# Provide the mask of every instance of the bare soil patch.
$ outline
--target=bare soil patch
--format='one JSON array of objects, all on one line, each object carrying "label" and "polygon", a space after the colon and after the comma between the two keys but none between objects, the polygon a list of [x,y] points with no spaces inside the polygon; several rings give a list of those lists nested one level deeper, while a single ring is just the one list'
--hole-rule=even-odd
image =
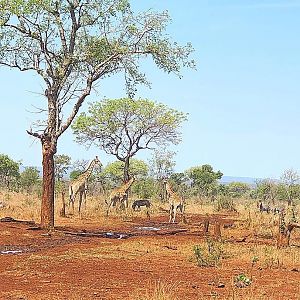
[{"label": "bare soil patch", "polygon": [[[295,255],[294,259],[283,261],[279,260],[276,266],[275,240],[267,236],[255,235],[244,226],[240,226],[240,221],[237,215],[209,215],[211,226],[207,235],[214,239],[213,224],[221,223],[223,244],[226,249],[226,254],[217,267],[198,267],[193,254],[193,245],[205,244],[207,236],[202,222],[209,216],[189,214],[187,224],[166,224],[167,215],[159,215],[149,220],[139,217],[123,220],[115,217],[103,218],[96,221],[76,218],[58,219],[56,230],[50,233],[38,229],[36,224],[21,222],[0,222],[0,299],[14,300],[19,299],[120,299],[127,300],[140,299],[160,284],[172,294],[172,299],[194,300],[199,299],[300,299],[300,267],[296,244],[290,253],[280,252],[285,255]],[[252,284],[243,288],[235,286],[234,279],[243,273],[252,278]],[[252,253],[265,253],[260,251],[275,251],[270,254],[262,254],[259,261],[252,266]]]}]

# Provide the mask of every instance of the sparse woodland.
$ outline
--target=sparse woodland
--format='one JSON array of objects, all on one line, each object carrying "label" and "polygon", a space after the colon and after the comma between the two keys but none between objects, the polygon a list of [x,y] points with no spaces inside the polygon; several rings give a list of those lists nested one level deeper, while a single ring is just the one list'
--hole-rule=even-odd
[{"label": "sparse woodland", "polygon": [[[207,165],[194,167],[182,173],[175,173],[169,168],[171,161],[165,164],[174,191],[185,199],[186,206],[185,211],[187,223],[182,223],[179,216],[175,224],[168,224],[168,203],[165,198],[159,174],[165,174],[166,170],[156,169],[158,156],[163,161],[161,155],[156,154],[148,163],[133,158],[129,172],[137,178],[129,193],[129,210],[114,209],[108,217],[105,216],[106,200],[112,188],[121,184],[123,179],[122,162],[118,161],[95,169],[88,182],[87,199],[80,216],[76,209],[73,216],[69,205],[67,188],[71,177],[75,178],[82,173],[88,161],[73,161],[66,155],[59,155],[55,158],[56,166],[55,218],[58,230],[44,241],[40,240],[32,254],[22,254],[23,259],[29,255],[17,269],[26,269],[29,274],[35,270],[35,265],[43,259],[43,243],[50,243],[48,247],[56,247],[63,243],[68,243],[69,250],[65,250],[60,254],[50,258],[43,263],[50,268],[59,262],[83,265],[91,261],[101,269],[105,260],[113,258],[115,263],[122,262],[134,262],[137,266],[142,259],[144,265],[142,273],[150,267],[141,256],[150,258],[153,277],[145,277],[146,282],[143,290],[135,283],[128,285],[122,294],[125,299],[195,299],[196,295],[208,300],[212,295],[218,295],[216,299],[264,299],[267,295],[273,300],[283,296],[284,289],[278,289],[278,284],[283,284],[287,278],[290,282],[285,291],[290,298],[297,293],[298,273],[300,269],[300,233],[298,227],[299,188],[295,171],[287,170],[280,181],[261,180],[252,185],[239,182],[225,184],[219,183],[222,173]],[[33,221],[38,225],[41,200],[41,180],[37,168],[26,168],[21,171],[13,172],[15,166],[20,164],[10,159],[8,155],[0,155],[1,183],[1,196],[0,218],[11,217],[19,221]],[[183,274],[173,270],[175,276],[171,279],[163,272],[159,272],[162,257],[170,259],[170,266],[163,263],[165,272],[170,272],[169,267],[179,265],[195,275],[192,279]],[[151,204],[149,221],[145,209],[133,210],[130,205],[137,199],[149,199]],[[99,289],[86,290],[75,283],[75,289],[78,296],[69,299],[79,299],[84,296],[91,300],[98,293]],[[11,228],[16,228],[21,235],[23,223],[2,222],[2,237],[9,238]],[[114,285],[104,293],[108,299],[118,299],[117,287],[121,284],[122,276],[110,275],[115,276]],[[25,285],[19,294],[35,300],[30,287]],[[18,243],[19,239],[15,236],[17,243],[13,248],[4,242],[6,248],[0,249],[4,254],[7,249],[28,249]],[[70,292],[66,286],[63,292],[56,291],[58,300],[70,296]],[[117,238],[105,246],[99,246],[99,241],[105,242],[110,232]],[[42,284],[46,299],[53,299],[53,290],[49,290]],[[65,197],[66,209],[65,217],[60,216],[62,197]],[[77,237],[77,241],[87,242],[90,246],[79,246],[71,237]],[[293,173],[293,184],[285,179],[287,174]],[[274,274],[266,286],[263,278]],[[4,289],[1,295],[7,296],[14,294]],[[85,270],[87,285],[89,281],[90,272]],[[103,286],[103,280],[95,279],[99,286]],[[59,279],[64,287],[68,279]],[[15,269],[9,276],[18,276]],[[122,235],[129,234],[129,238],[122,239]],[[55,273],[50,281],[57,281]],[[41,273],[40,278],[44,278],[46,273]],[[15,255],[13,259],[18,260],[19,255]],[[74,204],[77,208],[78,198]],[[208,269],[211,275],[206,275]],[[292,204],[288,205],[291,198]]]},{"label": "sparse woodland", "polygon": [[[33,73],[42,80],[42,104],[37,108],[43,118],[28,128],[27,133],[41,143],[43,161],[41,170],[35,166],[23,166],[21,161],[14,161],[8,153],[0,153],[0,299],[52,300],[107,299],[137,300],[258,299],[300,299],[300,215],[300,175],[292,169],[287,169],[279,179],[261,179],[249,184],[242,182],[222,183],[223,170],[216,170],[209,164],[197,163],[181,173],[175,173],[175,154],[170,147],[181,143],[181,123],[188,121],[188,112],[182,112],[155,101],[138,97],[137,85],[151,85],[140,67],[142,59],[150,59],[161,71],[181,77],[182,69],[195,69],[192,43],[187,43],[182,46],[172,40],[166,30],[171,20],[167,11],[155,12],[151,10],[135,13],[128,0],[82,1],[0,0],[0,66]],[[60,138],[70,126],[73,131],[75,140],[84,147],[97,147],[101,153],[114,159],[113,163],[103,164],[101,156],[91,157],[91,161],[82,160],[79,153],[75,162],[65,153],[57,153]],[[90,104],[87,112],[80,111],[82,105],[100,85],[99,81],[119,73],[123,75],[126,97],[118,99],[102,99]],[[152,157],[148,162],[138,159],[138,153],[152,150]]]}]

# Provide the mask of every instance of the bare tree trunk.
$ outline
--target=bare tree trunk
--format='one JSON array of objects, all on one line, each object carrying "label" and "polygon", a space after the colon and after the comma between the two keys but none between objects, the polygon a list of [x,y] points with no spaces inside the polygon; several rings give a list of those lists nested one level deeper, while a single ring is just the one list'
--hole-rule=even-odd
[{"label": "bare tree trunk", "polygon": [[[129,174],[130,158],[128,157],[126,157],[124,161],[124,172],[123,177],[124,175],[123,179],[124,183],[128,182],[130,178]],[[129,191],[127,189],[126,193],[127,194],[123,196],[123,201],[122,199],[124,206],[125,209],[128,208],[128,195]]]},{"label": "bare tree trunk", "polygon": [[43,161],[42,159],[43,168],[43,193],[41,207],[41,227],[47,229],[52,229],[54,226],[54,194],[55,180],[54,173],[55,175],[54,168],[54,155],[56,151],[56,147],[48,140],[42,141]]},{"label": "bare tree trunk", "polygon": [[123,179],[124,183],[128,182],[130,178],[128,177],[130,177],[129,174],[130,158],[128,157],[126,157],[124,161],[124,166]]}]

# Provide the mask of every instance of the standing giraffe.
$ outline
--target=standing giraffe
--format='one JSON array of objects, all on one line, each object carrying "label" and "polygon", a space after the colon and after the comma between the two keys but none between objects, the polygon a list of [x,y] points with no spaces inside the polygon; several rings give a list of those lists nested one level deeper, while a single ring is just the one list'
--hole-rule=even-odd
[{"label": "standing giraffe", "polygon": [[79,193],[79,206],[78,210],[80,215],[81,206],[83,198],[86,204],[87,183],[88,179],[90,176],[96,164],[101,164],[101,163],[97,155],[89,164],[87,168],[79,177],[69,183],[69,196],[70,202],[72,205],[73,215],[74,213],[74,205],[75,199],[78,193]]},{"label": "standing giraffe", "polygon": [[109,197],[108,206],[106,215],[108,216],[109,212],[111,206],[116,206],[118,201],[120,204],[124,204],[126,209],[128,206],[128,202],[127,193],[130,187],[133,183],[135,180],[134,176],[131,178],[125,183],[121,186],[113,189]]},{"label": "standing giraffe", "polygon": [[184,214],[185,205],[184,200],[175,193],[168,182],[168,181],[165,180],[164,183],[166,191],[167,197],[169,204],[169,223],[172,221],[173,224],[175,221],[177,209],[179,209],[182,215],[182,218],[184,222],[186,222]]}]

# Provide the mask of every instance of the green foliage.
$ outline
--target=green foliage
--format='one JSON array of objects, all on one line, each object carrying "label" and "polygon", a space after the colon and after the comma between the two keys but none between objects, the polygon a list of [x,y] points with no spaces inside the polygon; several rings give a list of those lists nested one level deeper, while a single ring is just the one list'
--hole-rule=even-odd
[{"label": "green foliage", "polygon": [[217,197],[217,201],[214,204],[214,208],[215,206],[216,211],[220,211],[224,210],[234,212],[236,212],[236,206],[232,198],[231,198],[227,196],[223,196],[221,195]]},{"label": "green foliage", "polygon": [[229,186],[225,184],[219,184],[218,187],[218,195],[221,196],[229,196]]},{"label": "green foliage", "polygon": [[142,199],[152,199],[157,197],[159,190],[159,188],[157,184],[157,181],[152,178],[148,177],[150,178],[146,178],[136,181],[135,183],[132,187],[132,192],[138,197]]},{"label": "green foliage", "polygon": [[236,198],[244,196],[250,189],[249,185],[245,183],[239,182],[232,182],[228,184],[228,192],[231,197]]},{"label": "green foliage", "polygon": [[[291,206],[296,198],[300,199],[300,184],[299,186],[300,177],[298,173],[294,170],[293,169],[289,169],[284,171],[283,175],[281,177],[282,182],[285,189],[285,199],[288,203]],[[284,192],[284,188],[282,191]]]},{"label": "green foliage", "polygon": [[[182,67],[195,68],[195,61],[189,58],[193,50],[192,45],[188,42],[184,47],[172,41],[165,31],[170,19],[167,12],[158,13],[148,10],[144,13],[134,14],[128,0],[86,1],[21,0],[0,0],[0,35],[2,36],[1,51],[1,63],[22,70],[33,70],[47,82],[50,78],[58,80],[65,87],[71,87],[70,83],[78,82],[77,88],[83,84],[83,77],[94,81],[117,72],[123,72],[129,94],[134,95],[136,84],[149,84],[143,72],[139,71],[139,62],[142,57],[151,57],[158,67],[168,73],[174,73],[179,76]],[[73,88],[68,89],[61,88],[61,96],[66,98],[75,93]]]},{"label": "green foliage", "polygon": [[166,150],[165,148],[159,148],[154,151],[151,159],[149,163],[150,165],[150,172],[153,177],[158,180],[162,180],[163,179],[168,178],[173,174],[175,165],[174,157],[176,153],[176,152]]},{"label": "green foliage", "polygon": [[70,179],[73,180],[77,179],[82,173],[84,171],[78,170],[72,170],[69,175]]},{"label": "green foliage", "polygon": [[4,154],[0,154],[0,185],[1,185],[7,188],[11,188],[16,181],[19,177],[20,175],[19,171],[19,167],[20,163],[13,161],[9,156]]},{"label": "green foliage", "polygon": [[136,155],[138,151],[149,149],[159,146],[166,145],[170,143],[177,144],[180,140],[181,133],[177,130],[181,124],[186,118],[186,114],[177,111],[166,106],[147,99],[143,99],[133,100],[125,97],[121,99],[107,99],[97,103],[90,104],[88,113],[81,113],[72,126],[77,142],[88,146],[94,144],[107,153],[114,156],[119,160],[124,162],[124,180],[127,180],[129,175],[129,160]]},{"label": "green foliage", "polygon": [[257,180],[256,183],[256,187],[254,195],[255,195],[255,198],[258,198],[264,201],[274,201],[278,195],[278,184],[272,180],[268,179],[263,179],[265,180]]},{"label": "green foliage", "polygon": [[187,175],[184,173],[173,173],[169,178],[169,180],[168,180],[171,184],[175,192],[179,194],[181,196],[185,198],[187,198],[191,196],[192,194],[192,189],[190,188]]},{"label": "green foliage", "polygon": [[215,241],[211,239],[207,239],[206,242],[206,247],[202,247],[199,245],[195,245],[193,248],[194,255],[196,259],[197,263],[198,266],[203,267],[217,267],[219,264],[222,257],[223,252],[222,243]]},{"label": "green foliage", "polygon": [[0,13],[1,18],[0,19],[2,22],[6,20],[8,16],[15,15],[30,14],[35,12],[36,13],[41,11],[44,9],[48,8],[50,3],[50,0],[1,0],[0,3]]},{"label": "green foliage", "polygon": [[269,179],[260,180],[256,181],[256,187],[251,193],[251,197],[260,199],[264,202],[274,202],[277,200],[286,202],[291,206],[295,200],[300,199],[300,191],[299,176],[295,171],[291,170],[287,170],[281,178],[281,182],[276,181]]},{"label": "green foliage", "polygon": [[55,170],[55,176],[58,181],[61,181],[65,175],[66,175],[69,168],[70,168],[71,163],[71,159],[68,155],[64,155],[64,154],[62,155],[56,155],[54,156]]},{"label": "green foliage", "polygon": [[127,98],[120,99],[106,99],[100,102],[90,104],[88,113],[81,113],[72,126],[77,142],[86,145],[95,144],[107,153],[116,156],[119,160],[123,160],[127,157],[132,157],[139,151],[143,149],[149,149],[156,145],[165,145],[169,143],[177,144],[180,140],[180,134],[177,129],[186,118],[186,114],[177,111],[166,106],[147,99],[142,99],[134,100]]},{"label": "green foliage", "polygon": [[200,196],[209,197],[213,197],[215,194],[217,190],[217,181],[224,175],[220,171],[214,172],[212,167],[210,165],[206,164],[198,167],[193,167],[188,170],[187,169],[187,174],[190,179],[192,182],[192,187],[196,188],[197,191]]},{"label": "green foliage", "polygon": [[252,282],[250,278],[244,274],[240,274],[235,277],[234,282],[235,286],[239,288],[243,288],[248,286],[251,285]]},{"label": "green foliage", "polygon": [[[105,178],[108,182],[109,180],[113,185],[117,185],[123,182],[124,164],[124,162],[119,161],[115,161],[113,162],[108,164],[103,170],[101,176]],[[136,159],[132,159],[130,160],[129,171],[130,177],[134,176],[136,179],[146,177],[148,173],[148,165],[142,160]]]},{"label": "green foliage", "polygon": [[20,178],[20,182],[22,189],[26,190],[27,193],[31,193],[33,190],[33,188],[40,184],[40,177],[38,169],[35,167],[26,167],[24,171],[21,174]]},{"label": "green foliage", "polygon": [[[195,63],[190,57],[194,50],[190,43],[181,46],[171,40],[166,32],[166,26],[170,23],[170,18],[167,12],[156,13],[150,10],[143,13],[134,14],[130,7],[130,2],[125,0],[54,1],[48,0],[0,0],[0,66],[4,66],[21,71],[28,71],[34,73],[42,79],[45,87],[43,94],[47,99],[45,118],[36,123],[33,131],[26,131],[31,135],[39,139],[44,147],[47,139],[47,149],[52,155],[56,153],[58,140],[71,124],[83,103],[99,80],[120,73],[124,75],[127,93],[131,97],[135,95],[137,85],[141,84],[150,85],[144,73],[139,68],[141,59],[149,57],[156,63],[157,67],[167,72],[180,76],[180,72],[183,67],[195,68]],[[45,178],[43,191],[51,198],[43,197],[42,212],[42,226],[53,227],[54,211],[50,209],[54,202],[54,186],[47,183]],[[44,151],[45,164],[52,163],[52,156],[46,156]],[[46,178],[52,181],[56,175],[52,172]]]}]

